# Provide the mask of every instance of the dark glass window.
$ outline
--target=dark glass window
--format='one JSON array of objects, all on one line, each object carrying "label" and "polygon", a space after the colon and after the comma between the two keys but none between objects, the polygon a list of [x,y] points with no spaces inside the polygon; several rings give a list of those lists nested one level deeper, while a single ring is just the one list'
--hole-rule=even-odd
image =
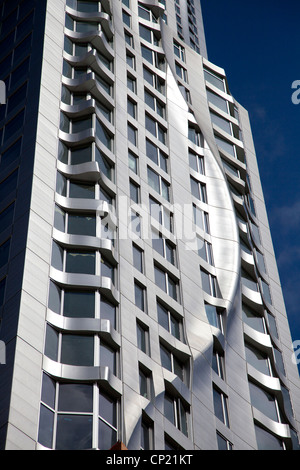
[{"label": "dark glass window", "polygon": [[93,386],[90,384],[83,384],[77,383],[73,384],[67,383],[61,383],[59,386],[59,390],[58,411],[89,412],[93,412]]},{"label": "dark glass window", "polygon": [[3,211],[0,215],[0,233],[8,227],[13,222],[14,210],[14,203],[13,203]]},{"label": "dark glass window", "polygon": [[86,415],[79,415],[64,414],[58,415],[57,422],[56,450],[75,450],[82,449],[80,450],[89,449],[92,447],[92,416]]},{"label": "dark glass window", "polygon": [[24,122],[25,113],[25,109],[24,109],[18,113],[5,127],[4,139],[4,143],[9,139],[17,132],[21,130]]},{"label": "dark glass window", "polygon": [[1,165],[0,167],[2,171],[5,168],[10,164],[19,158],[21,150],[22,139],[20,138],[11,146],[4,152],[2,153],[1,160]]},{"label": "dark glass window", "polygon": [[10,239],[8,240],[0,246],[0,268],[4,266],[8,261],[9,256],[10,240]]}]

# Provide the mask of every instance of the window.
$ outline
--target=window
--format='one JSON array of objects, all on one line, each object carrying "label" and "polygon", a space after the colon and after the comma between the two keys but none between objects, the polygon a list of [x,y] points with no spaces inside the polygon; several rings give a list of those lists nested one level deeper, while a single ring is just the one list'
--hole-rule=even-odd
[{"label": "window", "polygon": [[135,119],[137,118],[137,104],[135,102],[128,98],[127,105],[127,111],[129,115]]},{"label": "window", "polygon": [[170,241],[163,237],[161,233],[157,233],[157,232],[153,230],[152,233],[152,246],[155,251],[156,251],[168,261],[175,266],[176,262],[176,251],[175,247]]},{"label": "window", "polygon": [[219,433],[217,431],[217,438],[218,450],[233,450],[233,446],[231,442]]},{"label": "window", "polygon": [[265,301],[269,303],[270,304],[272,304],[271,294],[269,285],[264,281],[262,279],[260,280],[261,284],[263,297],[264,297]]},{"label": "window", "polygon": [[143,76],[145,81],[153,87],[159,92],[163,94],[164,94],[165,88],[165,81],[160,77],[153,72],[148,69],[149,68],[144,67],[143,72]]},{"label": "window", "polygon": [[59,362],[66,364],[81,366],[94,366],[94,337],[92,336],[81,335],[67,334],[61,334],[61,356]]},{"label": "window", "polygon": [[175,300],[178,301],[179,280],[175,279],[168,273],[162,269],[155,265],[154,264],[155,284]]},{"label": "window", "polygon": [[128,160],[129,168],[136,174],[138,174],[138,157],[135,155],[130,151],[128,151]]},{"label": "window", "polygon": [[266,332],[265,327],[264,318],[260,316],[255,312],[251,310],[248,306],[243,303],[242,306],[242,313],[243,321],[252,328],[259,332],[264,333]]},{"label": "window", "polygon": [[186,82],[186,83],[188,82],[187,71],[186,69],[176,62],[175,63],[175,67],[176,73],[179,79],[180,79]]},{"label": "window", "polygon": [[157,309],[158,323],[177,339],[181,341],[183,340],[183,329],[182,320],[168,309],[163,306],[158,300],[157,303]]},{"label": "window", "polygon": [[235,145],[224,139],[220,137],[216,136],[215,137],[216,142],[220,149],[226,152],[231,156],[234,158],[237,158],[236,152]]},{"label": "window", "polygon": [[143,286],[135,280],[134,283],[134,289],[135,301],[135,305],[141,310],[145,312],[146,310],[146,290],[144,286]]},{"label": "window", "polygon": [[128,45],[133,48],[134,48],[134,41],[133,36],[126,31],[124,31],[125,40]]},{"label": "window", "polygon": [[174,54],[180,59],[184,62],[185,60],[185,51],[183,46],[182,46],[178,43],[174,41]]},{"label": "window", "polygon": [[214,386],[213,387],[213,399],[215,416],[222,421],[225,425],[229,427],[229,422],[227,404],[227,398],[223,392],[222,392]]},{"label": "window", "polygon": [[192,169],[199,173],[203,175],[205,174],[204,169],[204,157],[199,155],[198,155],[190,150],[189,151],[189,164]]},{"label": "window", "polygon": [[153,30],[147,27],[142,24],[139,24],[139,31],[140,37],[151,44],[156,45],[154,46],[159,46],[159,39]]},{"label": "window", "polygon": [[202,289],[208,294],[214,297],[218,297],[218,288],[216,276],[215,276],[210,273],[206,271],[201,267],[200,268],[202,284]]},{"label": "window", "polygon": [[152,217],[159,223],[165,227],[169,232],[173,232],[173,214],[164,206],[151,197],[149,197],[150,213],[151,217]]},{"label": "window", "polygon": [[257,292],[258,290],[258,285],[256,279],[253,278],[246,270],[242,268],[241,272],[241,276],[242,284],[248,288]]},{"label": "window", "polygon": [[134,237],[141,238],[142,234],[142,229],[141,224],[142,220],[140,215],[134,211],[132,209],[131,211],[130,220],[129,229],[131,233],[130,235],[134,238]]},{"label": "window", "polygon": [[133,265],[136,269],[142,273],[143,273],[144,269],[144,264],[143,257],[144,253],[142,249],[137,246],[138,245],[133,244]]},{"label": "window", "polygon": [[3,243],[0,247],[0,268],[1,268],[6,264],[7,264],[9,257],[10,243],[11,239],[9,238],[8,240]]},{"label": "window", "polygon": [[251,403],[254,407],[260,411],[266,416],[272,420],[278,422],[279,418],[277,410],[278,405],[276,401],[274,396],[261,388],[250,381],[249,384]]},{"label": "window", "polygon": [[63,232],[67,231],[67,233],[77,235],[81,235],[96,236],[96,219],[95,215],[91,215],[84,213],[70,213],[66,212],[57,206],[55,206],[54,227],[59,230]]},{"label": "window", "polygon": [[154,189],[154,190],[168,201],[170,200],[169,187],[169,185],[164,178],[163,178],[157,173],[149,167],[147,167],[148,183],[150,187]]},{"label": "window", "polygon": [[140,395],[149,400],[151,400],[153,393],[152,387],[153,389],[152,380],[152,376],[151,372],[150,372],[140,364],[139,367],[139,381]]},{"label": "window", "polygon": [[245,343],[245,347],[246,359],[247,362],[256,369],[263,374],[270,376],[272,375],[271,371],[271,367],[270,360],[267,354],[261,351],[248,343]]},{"label": "window", "polygon": [[130,179],[129,183],[130,187],[130,196],[131,200],[135,203],[139,203],[140,197],[139,195],[140,189],[139,185]]},{"label": "window", "polygon": [[131,53],[128,51],[127,50],[126,57],[126,61],[127,65],[133,69],[134,70],[136,69],[135,62],[135,56]]},{"label": "window", "polygon": [[205,80],[216,87],[220,90],[224,92],[226,92],[224,79],[219,77],[215,74],[209,71],[204,69],[204,76]]},{"label": "window", "polygon": [[153,423],[143,417],[142,419],[141,426],[141,444],[140,449],[143,450],[150,450],[154,448],[153,437]]},{"label": "window", "polygon": [[147,114],[146,113],[145,120],[145,124],[146,130],[150,132],[153,136],[157,138],[161,143],[166,144],[166,131],[164,127],[154,119]]},{"label": "window", "polygon": [[141,351],[150,356],[150,351],[149,332],[149,328],[143,324],[138,321],[137,321],[136,325],[137,331],[137,346]]},{"label": "window", "polygon": [[145,89],[144,95],[145,99],[145,103],[154,111],[157,112],[158,115],[163,118],[165,117],[165,105],[155,96],[151,93]]},{"label": "window", "polygon": [[279,338],[278,333],[275,317],[268,312],[267,313],[267,320],[269,329],[271,333],[274,337],[278,339]]},{"label": "window", "polygon": [[209,226],[208,213],[204,212],[204,211],[194,204],[193,205],[193,216],[195,225],[204,231],[208,233],[209,233]]},{"label": "window", "polygon": [[207,303],[205,303],[205,310],[207,318],[210,324],[211,325],[217,328],[219,328],[224,334],[223,314],[223,310],[216,307]]},{"label": "window", "polygon": [[12,119],[7,123],[6,124],[4,130],[4,135],[3,144],[4,144],[14,135],[22,130],[22,127],[24,123],[25,113],[25,109],[23,109]]},{"label": "window", "polygon": [[64,249],[54,242],[53,241],[52,259],[51,263],[53,267],[61,271],[72,273],[76,273],[95,274],[95,261],[96,253],[82,250],[83,251],[70,250]]},{"label": "window", "polygon": [[201,132],[195,128],[189,125],[188,132],[188,136],[189,140],[197,146],[203,147],[203,138]]},{"label": "window", "polygon": [[220,109],[222,111],[228,114],[229,114],[228,105],[228,104],[227,100],[224,99],[218,95],[214,93],[209,90],[207,90],[208,101],[213,105]]},{"label": "window", "polygon": [[206,184],[202,182],[196,180],[195,178],[191,177],[190,176],[191,189],[192,195],[201,201],[205,203],[207,203],[207,199]]},{"label": "window", "polygon": [[12,203],[5,209],[0,213],[0,233],[5,230],[12,224],[14,215],[14,203]]},{"label": "window", "polygon": [[197,243],[197,247],[198,255],[204,260],[211,265],[213,265],[212,245],[210,243],[198,236],[196,237]]},{"label": "window", "polygon": [[166,155],[154,144],[150,141],[151,140],[146,139],[146,154],[148,158],[149,158],[163,170],[167,173],[167,161],[168,159]]},{"label": "window", "polygon": [[123,21],[126,26],[131,27],[131,17],[128,13],[123,10],[122,13],[122,17]]},{"label": "window", "polygon": [[182,382],[187,383],[187,375],[185,363],[184,365],[181,360],[179,360],[173,352],[169,351],[166,347],[161,344],[160,346],[160,350],[161,362],[162,366],[171,372],[179,377],[182,381]]},{"label": "window", "polygon": [[135,146],[137,146],[137,129],[134,127],[129,123],[128,124],[127,128],[128,130],[128,138],[129,142]]},{"label": "window", "polygon": [[257,439],[258,450],[284,450],[284,446],[282,440],[281,440],[274,435],[259,426],[255,425],[256,441]]},{"label": "window", "polygon": [[4,301],[5,288],[6,282],[6,278],[5,278],[1,280],[0,281],[0,306],[2,306]]},{"label": "window", "polygon": [[224,355],[222,354],[214,347],[213,351],[212,360],[212,368],[216,373],[217,375],[223,379],[224,379]]},{"label": "window", "polygon": [[149,8],[148,8],[143,5],[139,4],[138,7],[138,16],[148,21],[154,22],[157,23],[158,21],[156,17]]},{"label": "window", "polygon": [[127,85],[128,89],[132,91],[134,93],[136,93],[136,79],[133,77],[129,75],[127,75]]},{"label": "window", "polygon": [[99,394],[99,409],[98,432],[98,443],[99,449],[105,450],[109,450],[117,442],[118,436],[117,425],[118,415],[117,411],[118,407],[118,403],[116,399],[100,391]]},{"label": "window", "polygon": [[187,408],[183,401],[180,397],[175,397],[165,391],[164,402],[164,415],[173,425],[187,436],[188,434],[188,413]]},{"label": "window", "polygon": [[211,113],[211,119],[213,124],[214,124],[223,130],[230,135],[232,135],[232,127],[231,123],[222,117],[212,112]]}]

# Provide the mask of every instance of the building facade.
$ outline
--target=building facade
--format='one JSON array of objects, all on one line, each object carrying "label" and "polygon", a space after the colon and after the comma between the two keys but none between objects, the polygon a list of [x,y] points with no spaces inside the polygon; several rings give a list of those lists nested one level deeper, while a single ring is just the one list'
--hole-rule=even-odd
[{"label": "building facade", "polygon": [[199,0],[14,0],[1,1],[0,70],[7,92],[6,104],[0,106],[0,339],[5,345],[5,360],[0,366],[0,449],[71,449],[109,449],[119,442],[129,450],[152,449],[218,450],[297,449],[300,413],[299,376],[292,358],[292,344],[271,237],[247,111],[231,95],[224,70],[208,61]]}]

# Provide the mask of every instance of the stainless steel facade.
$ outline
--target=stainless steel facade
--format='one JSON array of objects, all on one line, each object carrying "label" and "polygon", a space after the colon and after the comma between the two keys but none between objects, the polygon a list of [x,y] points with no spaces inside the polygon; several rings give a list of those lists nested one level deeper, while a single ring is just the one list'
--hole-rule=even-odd
[{"label": "stainless steel facade", "polygon": [[[30,198],[26,202],[29,213],[24,246],[24,264],[18,275],[21,281],[19,304],[12,304],[6,287],[3,298],[0,338],[6,340],[9,322],[8,304],[16,319],[10,334],[14,339],[10,362],[0,372],[10,371],[9,400],[1,417],[1,446],[5,449],[109,449],[119,440],[129,449],[213,449],[298,449],[299,409],[299,375],[292,359],[292,344],[275,259],[247,111],[231,95],[224,70],[208,61],[199,0],[115,0],[111,1],[51,0],[45,6],[46,15]],[[2,1],[3,23],[9,18]],[[0,192],[3,179],[0,165]],[[3,139],[2,152],[7,150]]]}]

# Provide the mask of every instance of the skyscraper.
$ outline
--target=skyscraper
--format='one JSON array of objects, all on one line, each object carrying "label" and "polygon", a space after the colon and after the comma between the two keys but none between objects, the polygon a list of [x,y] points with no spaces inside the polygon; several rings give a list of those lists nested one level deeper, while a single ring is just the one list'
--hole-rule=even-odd
[{"label": "skyscraper", "polygon": [[299,376],[292,358],[292,343],[270,233],[247,111],[232,97],[224,70],[208,61],[199,0],[5,0],[1,0],[0,79],[6,83],[7,101],[0,109],[0,339],[5,346],[5,358],[0,366],[0,445],[2,449],[109,449],[121,442],[128,450],[199,449],[298,449],[299,413]]}]

